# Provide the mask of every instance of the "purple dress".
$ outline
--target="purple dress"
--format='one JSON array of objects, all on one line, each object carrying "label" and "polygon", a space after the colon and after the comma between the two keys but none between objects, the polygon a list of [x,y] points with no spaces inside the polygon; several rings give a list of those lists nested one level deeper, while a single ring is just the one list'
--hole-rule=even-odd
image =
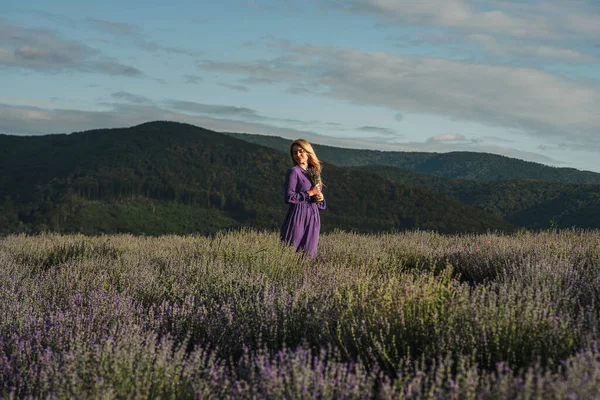
[{"label": "purple dress", "polygon": [[320,219],[319,210],[323,210],[327,207],[325,201],[318,203],[313,201],[307,192],[312,186],[305,170],[301,167],[297,165],[289,169],[286,173],[284,198],[286,203],[290,205],[286,218],[281,228],[280,236],[282,241],[294,246],[298,252],[303,249],[309,257],[314,257],[317,251],[320,229]]}]

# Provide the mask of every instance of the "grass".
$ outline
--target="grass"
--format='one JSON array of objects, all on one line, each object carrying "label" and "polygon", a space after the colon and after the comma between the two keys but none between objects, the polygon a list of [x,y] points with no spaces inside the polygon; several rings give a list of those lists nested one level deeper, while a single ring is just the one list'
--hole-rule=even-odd
[{"label": "grass", "polygon": [[215,237],[191,236],[142,237],[129,235],[86,236],[68,235],[10,236],[0,239],[0,388],[0,397],[88,398],[458,398],[590,398],[600,395],[600,352],[597,345],[600,310],[600,231],[581,231],[447,236],[425,231],[372,235],[338,232],[322,235],[317,260],[307,260],[279,242],[277,233],[244,230],[218,233]]}]

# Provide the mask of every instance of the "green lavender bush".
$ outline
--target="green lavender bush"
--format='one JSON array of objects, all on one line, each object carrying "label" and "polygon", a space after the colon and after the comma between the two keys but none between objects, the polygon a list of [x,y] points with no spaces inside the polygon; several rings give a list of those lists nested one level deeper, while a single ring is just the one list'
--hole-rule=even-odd
[{"label": "green lavender bush", "polygon": [[600,351],[597,346],[600,309],[600,231],[563,230],[556,232],[446,236],[424,231],[373,235],[338,232],[322,235],[317,259],[306,259],[280,242],[277,233],[244,230],[220,233],[213,237],[195,236],[142,237],[127,235],[90,237],[79,235],[8,236],[0,239],[0,398],[445,398],[453,399],[540,398],[592,398],[600,396]]}]

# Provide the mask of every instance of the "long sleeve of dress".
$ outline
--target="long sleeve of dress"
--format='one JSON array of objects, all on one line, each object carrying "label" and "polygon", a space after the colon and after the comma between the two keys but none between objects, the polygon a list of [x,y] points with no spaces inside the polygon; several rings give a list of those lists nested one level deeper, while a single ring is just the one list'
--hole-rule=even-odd
[{"label": "long sleeve of dress", "polygon": [[317,208],[320,210],[325,210],[326,208],[326,200],[324,200],[321,202],[315,203],[317,204]]},{"label": "long sleeve of dress", "polygon": [[296,171],[292,168],[293,169],[289,169],[286,175],[285,186],[285,202],[288,204],[294,204],[307,203],[311,201],[310,196],[307,191],[302,190],[298,192],[298,176]]},{"label": "long sleeve of dress", "polygon": [[[325,199],[321,202],[317,202],[317,208],[320,210],[325,210],[326,208],[326,201]],[[323,188],[323,186],[321,183],[320,185],[320,190],[324,189]]]}]

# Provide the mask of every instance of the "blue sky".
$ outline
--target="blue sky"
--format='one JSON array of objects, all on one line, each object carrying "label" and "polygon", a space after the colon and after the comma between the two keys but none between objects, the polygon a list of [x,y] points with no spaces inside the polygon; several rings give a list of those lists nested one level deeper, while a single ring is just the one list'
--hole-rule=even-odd
[{"label": "blue sky", "polygon": [[158,119],[180,121],[215,130],[275,135],[291,139],[303,137],[313,142],[344,147],[431,152],[470,151],[495,153],[555,166],[600,171],[600,2],[580,0],[509,1],[503,0],[280,0],[162,1],[0,0],[0,132],[15,134],[67,133],[91,129],[124,127]]}]

